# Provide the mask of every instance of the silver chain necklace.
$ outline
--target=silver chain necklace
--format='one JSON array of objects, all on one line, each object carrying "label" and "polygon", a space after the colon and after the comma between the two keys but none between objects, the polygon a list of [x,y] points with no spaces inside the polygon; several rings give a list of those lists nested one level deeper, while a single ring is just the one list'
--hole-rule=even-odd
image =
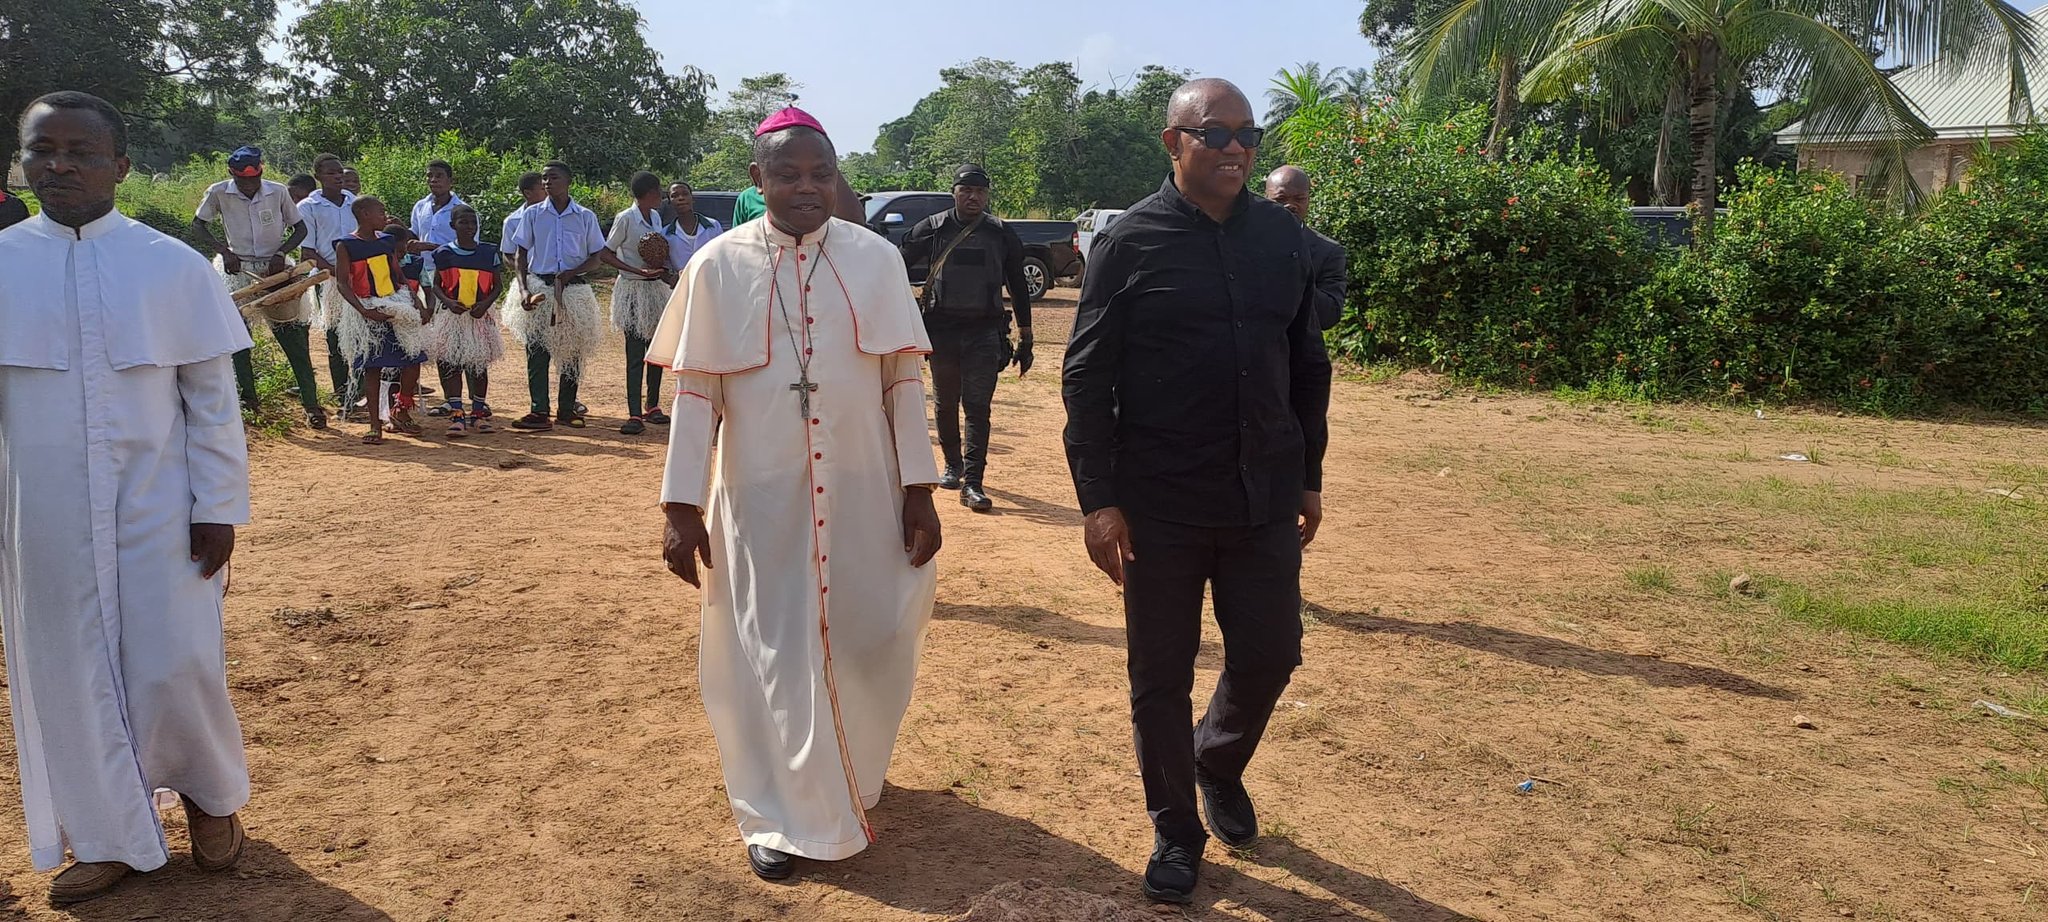
[{"label": "silver chain necklace", "polygon": [[[779,273],[774,260],[775,244],[769,243],[767,253],[767,259],[774,296],[784,322],[785,330],[800,369],[799,381],[789,385],[789,389],[797,393],[802,417],[808,421],[811,417],[811,396],[819,387],[809,379],[808,370],[812,357],[806,350],[805,344],[811,341],[807,323],[800,340],[780,287]],[[825,238],[829,236],[829,223],[818,243],[819,253],[807,276],[802,276],[804,291],[808,292],[818,270],[825,260]],[[798,235],[796,250],[801,261],[802,238]]]}]

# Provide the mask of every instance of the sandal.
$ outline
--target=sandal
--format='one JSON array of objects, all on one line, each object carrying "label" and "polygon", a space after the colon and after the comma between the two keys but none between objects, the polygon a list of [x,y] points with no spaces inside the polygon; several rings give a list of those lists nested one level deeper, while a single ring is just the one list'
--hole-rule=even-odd
[{"label": "sandal", "polygon": [[554,424],[548,417],[538,414],[530,413],[512,423],[512,428],[523,431],[548,431],[554,429]]},{"label": "sandal", "polygon": [[571,428],[581,429],[585,427],[586,423],[584,415],[576,414],[578,415],[565,415],[557,418],[556,423]]},{"label": "sandal", "polygon": [[409,410],[401,407],[392,409],[391,417],[387,427],[387,431],[416,436],[423,434],[423,429],[411,416]]},{"label": "sandal", "polygon": [[450,416],[450,425],[445,434],[451,438],[460,438],[464,437],[468,434],[465,425],[465,420],[461,415]]},{"label": "sandal", "polygon": [[323,409],[316,408],[307,412],[307,420],[310,427],[315,430],[325,430],[328,426],[328,417]]},{"label": "sandal", "polygon": [[471,431],[480,434],[489,434],[497,431],[496,427],[491,424],[486,418],[480,417],[475,417],[470,420],[470,425]]}]

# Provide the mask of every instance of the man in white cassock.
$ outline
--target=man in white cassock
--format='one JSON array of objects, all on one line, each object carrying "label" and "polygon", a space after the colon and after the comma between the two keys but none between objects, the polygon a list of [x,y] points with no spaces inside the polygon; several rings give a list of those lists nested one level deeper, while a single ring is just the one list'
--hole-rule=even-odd
[{"label": "man in white cassock", "polygon": [[670,570],[703,590],[700,677],[703,699],[718,745],[728,794],[754,872],[766,880],[789,878],[795,857],[838,861],[862,851],[874,838],[865,813],[876,804],[913,684],[937,583],[931,561],[942,541],[930,491],[939,479],[926,421],[921,361],[931,350],[898,254],[886,239],[833,215],[838,156],[816,120],[790,107],[757,128],[752,176],[766,198],[767,214],[713,239],[690,262],[655,334],[647,359],[676,371],[676,398],[662,495],[667,521],[664,555]]},{"label": "man in white cassock", "polygon": [[102,895],[131,873],[162,868],[169,858],[155,794],[171,790],[183,799],[195,863],[208,871],[233,867],[245,841],[236,814],[249,798],[249,782],[239,727],[228,696],[222,627],[224,580],[237,526],[249,517],[247,455],[230,358],[252,342],[215,271],[195,250],[113,210],[114,188],[129,170],[120,113],[97,97],[70,92],[47,95],[29,106],[20,123],[23,169],[44,210],[0,234],[0,618],[28,841],[34,866],[43,871],[75,859],[51,884],[52,903],[74,903]]}]

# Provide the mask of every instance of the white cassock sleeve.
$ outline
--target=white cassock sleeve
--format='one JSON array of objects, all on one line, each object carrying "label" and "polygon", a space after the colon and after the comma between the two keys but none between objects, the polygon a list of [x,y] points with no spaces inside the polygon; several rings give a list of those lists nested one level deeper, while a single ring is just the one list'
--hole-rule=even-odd
[{"label": "white cassock sleeve", "polygon": [[676,387],[671,416],[670,437],[663,479],[661,502],[684,504],[701,508],[705,506],[716,431],[723,414],[722,377],[700,373],[675,371]]},{"label": "white cassock sleeve", "polygon": [[924,356],[913,353],[898,353],[884,357],[882,364],[884,395],[884,408],[890,422],[903,486],[937,484],[940,480],[927,425],[925,393],[921,373]]},{"label": "white cassock sleeve", "polygon": [[251,520],[247,445],[233,376],[231,355],[221,355],[203,362],[178,366],[176,378],[185,415],[186,459],[192,498],[191,523],[241,525]]}]

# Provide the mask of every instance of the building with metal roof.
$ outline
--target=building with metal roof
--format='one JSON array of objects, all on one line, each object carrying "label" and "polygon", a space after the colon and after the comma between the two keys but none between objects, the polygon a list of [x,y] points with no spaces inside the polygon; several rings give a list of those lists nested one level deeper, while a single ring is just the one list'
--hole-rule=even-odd
[{"label": "building with metal roof", "polygon": [[[1980,145],[2007,145],[2031,123],[2048,117],[2048,61],[2035,61],[2026,73],[2033,109],[2015,118],[2010,106],[2011,66],[1958,71],[1941,60],[1902,70],[1890,79],[1934,132],[1934,139],[1909,153],[1906,165],[1921,192],[1934,192],[1960,184]],[[1829,169],[1843,174],[1859,185],[1872,173],[1884,137],[1874,129],[1828,139],[1804,136],[1804,121],[1792,124],[1776,134],[1778,142],[1796,147],[1799,169]],[[2048,5],[2029,15],[2048,37]]]}]

